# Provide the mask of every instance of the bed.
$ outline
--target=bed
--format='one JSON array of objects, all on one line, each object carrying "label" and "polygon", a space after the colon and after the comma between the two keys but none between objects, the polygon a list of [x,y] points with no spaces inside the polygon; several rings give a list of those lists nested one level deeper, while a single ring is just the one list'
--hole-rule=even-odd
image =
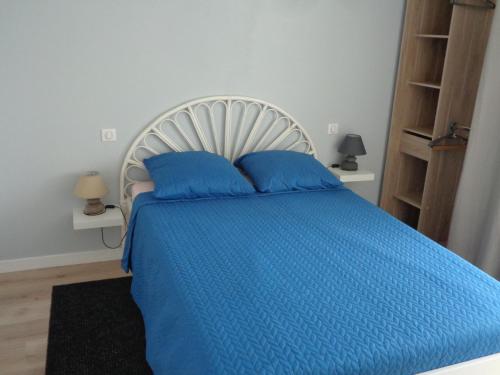
[{"label": "bed", "polygon": [[219,153],[232,160],[249,151],[269,149],[290,149],[315,155],[316,151],[304,129],[287,112],[260,100],[233,96],[197,99],[167,112],[153,121],[134,142],[126,156],[122,170],[121,187],[122,204],[130,206],[128,234],[122,262],[124,269],[133,271],[132,295],[143,315],[146,332],[148,362],[156,374],[413,374],[436,369],[440,373],[472,374],[487,368],[497,368],[500,349],[500,283],[449,251],[379,209],[344,187],[318,191],[262,194],[240,197],[169,201],[156,199],[151,192],[141,192],[131,203],[131,186],[138,181],[146,178],[141,160],[149,154],[198,149]]}]

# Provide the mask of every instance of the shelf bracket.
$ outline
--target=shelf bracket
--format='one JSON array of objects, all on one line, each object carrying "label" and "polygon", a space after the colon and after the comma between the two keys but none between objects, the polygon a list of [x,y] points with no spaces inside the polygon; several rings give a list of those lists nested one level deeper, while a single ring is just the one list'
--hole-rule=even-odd
[{"label": "shelf bracket", "polygon": [[484,4],[480,5],[463,3],[458,1],[459,0],[450,0],[450,4],[454,5],[463,6],[467,6],[476,8],[491,9],[495,9],[496,7],[496,3],[491,0],[483,0]]}]

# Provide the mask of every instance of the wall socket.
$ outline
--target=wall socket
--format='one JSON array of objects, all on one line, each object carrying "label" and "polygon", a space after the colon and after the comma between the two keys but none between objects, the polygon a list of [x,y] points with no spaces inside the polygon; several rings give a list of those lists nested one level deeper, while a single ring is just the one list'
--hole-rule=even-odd
[{"label": "wall socket", "polygon": [[337,123],[329,123],[327,129],[328,135],[335,135],[339,133],[339,124]]},{"label": "wall socket", "polygon": [[101,129],[101,138],[102,142],[113,142],[117,140],[117,134],[116,129]]}]

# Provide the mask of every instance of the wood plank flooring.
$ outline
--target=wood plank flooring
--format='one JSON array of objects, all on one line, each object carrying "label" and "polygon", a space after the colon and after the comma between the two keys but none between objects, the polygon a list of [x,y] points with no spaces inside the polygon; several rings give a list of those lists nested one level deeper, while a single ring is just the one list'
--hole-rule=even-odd
[{"label": "wood plank flooring", "polygon": [[45,361],[52,286],[57,285],[113,278],[125,276],[125,273],[121,270],[119,261],[104,262],[51,268],[0,274],[0,375],[45,374]]}]

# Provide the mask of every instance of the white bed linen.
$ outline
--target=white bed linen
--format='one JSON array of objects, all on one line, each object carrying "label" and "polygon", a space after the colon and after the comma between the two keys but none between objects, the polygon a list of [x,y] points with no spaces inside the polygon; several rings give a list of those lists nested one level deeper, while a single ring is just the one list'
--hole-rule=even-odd
[{"label": "white bed linen", "polygon": [[137,195],[144,192],[148,192],[153,191],[155,186],[153,181],[142,181],[132,184],[131,189],[131,195],[132,201],[134,200]]}]

